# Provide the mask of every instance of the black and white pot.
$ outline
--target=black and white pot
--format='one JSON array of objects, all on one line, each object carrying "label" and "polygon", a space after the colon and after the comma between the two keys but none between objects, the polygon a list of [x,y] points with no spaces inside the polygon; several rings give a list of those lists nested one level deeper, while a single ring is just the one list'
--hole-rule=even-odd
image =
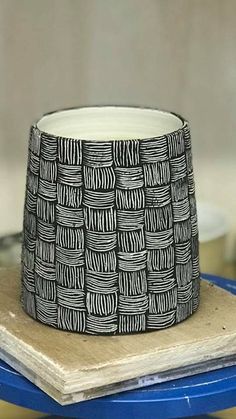
[{"label": "black and white pot", "polygon": [[153,109],[129,107],[97,106],[58,111],[43,116],[31,129],[30,135],[24,220],[22,263],[22,301],[25,311],[34,318],[44,323],[64,330],[95,334],[120,334],[149,331],[166,328],[184,320],[197,309],[199,302],[199,269],[198,234],[189,124],[178,115]]}]

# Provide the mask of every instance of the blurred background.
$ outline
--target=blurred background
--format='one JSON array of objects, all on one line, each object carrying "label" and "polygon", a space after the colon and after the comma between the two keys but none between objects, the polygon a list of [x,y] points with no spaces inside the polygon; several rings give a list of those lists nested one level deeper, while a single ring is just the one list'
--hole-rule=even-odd
[{"label": "blurred background", "polygon": [[[222,257],[226,250],[227,266],[224,271],[225,275],[234,276],[234,262],[236,258],[236,184],[236,116],[236,0],[230,0],[26,0],[0,0],[0,203],[1,207],[0,237],[21,231],[25,180],[28,136],[30,124],[44,113],[59,108],[86,105],[102,104],[145,105],[174,111],[183,115],[191,124],[197,198],[200,206],[202,246],[206,248],[202,258],[203,269],[213,273],[222,273]],[[207,247],[210,241],[218,238],[222,241],[215,242],[215,247]],[[8,250],[9,242],[4,239],[0,243]],[[216,260],[221,262],[214,266]]]},{"label": "blurred background", "polygon": [[0,231],[1,235],[21,230],[25,179],[28,135],[30,124],[45,112],[63,107],[98,104],[121,104],[151,106],[175,111],[185,116],[191,123],[197,196],[199,201],[207,201],[219,207],[225,214],[230,230],[227,240],[227,259],[232,261],[235,257],[236,217],[235,179],[236,175],[236,117],[236,51],[235,47],[236,31],[236,4],[235,0],[63,0],[0,0],[0,81],[1,85],[0,106],[0,172],[1,216]]}]

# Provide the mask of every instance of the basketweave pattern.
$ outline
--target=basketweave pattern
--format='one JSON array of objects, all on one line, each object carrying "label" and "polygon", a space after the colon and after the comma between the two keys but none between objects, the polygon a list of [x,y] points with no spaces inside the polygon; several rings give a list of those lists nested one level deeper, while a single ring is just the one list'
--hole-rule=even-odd
[{"label": "basketweave pattern", "polygon": [[107,141],[89,141],[55,137],[39,131],[36,126],[31,127],[24,218],[24,235],[22,257],[22,301],[25,311],[34,318],[49,325],[66,330],[96,334],[110,334],[140,332],[165,328],[185,319],[197,309],[199,302],[199,265],[197,220],[189,126],[186,122],[182,129],[165,136],[141,140]]}]

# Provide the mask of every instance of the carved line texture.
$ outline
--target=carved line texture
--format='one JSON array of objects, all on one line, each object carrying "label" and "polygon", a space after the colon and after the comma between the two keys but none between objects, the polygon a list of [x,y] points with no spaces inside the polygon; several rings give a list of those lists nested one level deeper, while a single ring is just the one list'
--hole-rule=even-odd
[{"label": "carved line texture", "polygon": [[185,121],[183,128],[169,135],[141,140],[107,141],[89,141],[56,137],[40,132],[36,126],[31,127],[24,218],[24,235],[22,255],[22,301],[25,311],[34,318],[49,325],[66,330],[94,334],[120,334],[162,329],[182,321],[193,313],[198,307],[200,282],[197,221],[189,126]]}]

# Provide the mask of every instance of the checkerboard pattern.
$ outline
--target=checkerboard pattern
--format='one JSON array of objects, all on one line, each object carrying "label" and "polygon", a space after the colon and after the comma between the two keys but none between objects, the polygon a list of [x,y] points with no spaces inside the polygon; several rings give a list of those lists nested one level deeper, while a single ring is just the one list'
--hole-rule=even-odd
[{"label": "checkerboard pattern", "polygon": [[137,140],[90,141],[57,137],[39,131],[36,126],[31,127],[24,218],[24,233],[22,257],[22,301],[25,311],[34,318],[49,325],[65,330],[95,334],[111,334],[141,332],[166,328],[187,318],[197,309],[199,302],[199,265],[197,220],[189,126],[185,121],[182,128],[168,135],[154,138]]}]

